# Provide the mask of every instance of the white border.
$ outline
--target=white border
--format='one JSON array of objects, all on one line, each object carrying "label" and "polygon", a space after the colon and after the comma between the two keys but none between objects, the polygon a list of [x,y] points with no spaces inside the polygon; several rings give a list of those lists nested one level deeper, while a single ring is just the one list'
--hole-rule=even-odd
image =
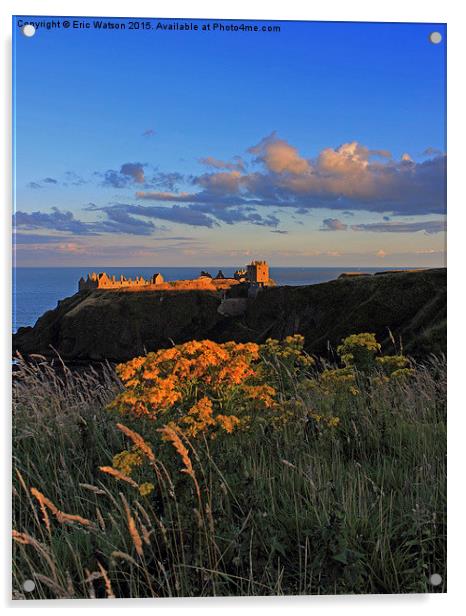
[{"label": "white border", "polygon": [[[266,611],[272,613],[291,610],[300,613],[357,614],[377,612],[381,614],[396,612],[401,615],[415,612],[424,614],[459,613],[459,606],[463,604],[461,592],[466,580],[465,547],[465,491],[463,450],[466,436],[466,415],[464,386],[466,367],[465,323],[466,279],[463,268],[466,223],[465,216],[466,201],[464,184],[466,157],[465,112],[466,104],[464,72],[466,20],[462,19],[464,12],[458,0],[424,1],[392,0],[382,3],[366,0],[331,0],[306,6],[302,0],[289,0],[279,3],[245,0],[237,0],[233,3],[200,0],[194,4],[188,0],[157,3],[146,0],[131,0],[129,4],[91,0],[61,2],[49,0],[3,0],[0,9],[0,33],[2,48],[0,95],[1,100],[2,144],[0,151],[0,183],[3,193],[3,214],[0,218],[2,245],[1,252],[2,278],[1,315],[2,367],[0,374],[3,396],[2,462],[5,470],[2,483],[0,536],[5,540],[1,563],[0,592],[2,603],[8,608],[20,611],[83,608],[93,614],[97,608],[125,609],[146,608],[173,613],[184,612],[197,613],[214,610],[229,613],[239,610],[246,612]],[[10,459],[11,455],[9,411],[10,407],[11,253],[11,20],[12,14],[37,15],[54,15],[215,18],[356,21],[381,21],[448,22],[448,148],[449,158],[448,181],[449,333],[449,481],[448,505],[449,521],[448,595],[356,596],[254,599],[160,600],[76,601],[10,602]]]}]

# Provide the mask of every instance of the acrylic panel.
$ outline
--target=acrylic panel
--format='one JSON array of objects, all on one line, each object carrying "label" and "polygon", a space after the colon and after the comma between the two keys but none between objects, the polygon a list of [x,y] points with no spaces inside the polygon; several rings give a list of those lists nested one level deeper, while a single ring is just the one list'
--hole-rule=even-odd
[{"label": "acrylic panel", "polygon": [[15,599],[134,598],[446,592],[446,24],[17,16],[13,18],[13,118],[14,192],[13,215],[13,595]]}]

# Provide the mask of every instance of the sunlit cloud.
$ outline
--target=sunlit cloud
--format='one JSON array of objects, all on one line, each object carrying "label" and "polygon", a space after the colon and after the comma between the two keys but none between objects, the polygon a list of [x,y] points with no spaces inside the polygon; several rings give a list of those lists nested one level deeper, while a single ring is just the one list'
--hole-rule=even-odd
[{"label": "sunlit cloud", "polygon": [[293,147],[284,140],[278,138],[275,131],[272,134],[264,138],[256,145],[249,148],[248,153],[256,155],[256,161],[262,163],[271,171],[278,174],[286,173],[287,172],[296,175],[308,174],[311,170],[310,163],[299,155],[297,148]]},{"label": "sunlit cloud", "polygon": [[388,151],[371,149],[355,141],[346,143],[334,148],[324,148],[314,159],[303,156],[296,147],[272,133],[246,151],[253,159],[242,169],[225,169],[223,161],[210,158],[211,165],[220,170],[191,177],[191,184],[202,189],[196,192],[180,191],[161,192],[146,190],[136,192],[136,199],[193,204],[210,204],[218,208],[243,206],[292,207],[301,213],[315,209],[336,209],[347,212],[367,211],[398,215],[441,214],[445,212],[445,189],[446,159],[445,155],[437,155],[418,163],[405,153],[401,160],[394,160]]}]

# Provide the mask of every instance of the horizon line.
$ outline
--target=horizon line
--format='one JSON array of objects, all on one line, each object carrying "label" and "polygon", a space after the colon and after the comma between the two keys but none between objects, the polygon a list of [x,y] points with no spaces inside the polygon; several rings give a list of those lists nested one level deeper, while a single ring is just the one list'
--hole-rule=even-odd
[{"label": "horizon line", "polygon": [[[188,268],[195,269],[206,267],[215,268],[227,268],[242,267],[237,265],[224,265],[214,264],[210,265],[206,264],[200,265],[161,265],[152,264],[148,265],[104,265],[100,266],[94,265],[67,265],[63,266],[43,265],[21,265],[17,266],[13,265],[12,270],[24,268],[33,269],[56,269],[93,268],[97,269],[108,268],[167,268],[176,269],[174,268],[184,269]],[[338,269],[346,268],[357,269],[369,268],[374,269],[379,267],[378,265],[344,265],[340,266],[312,265],[269,265],[270,268],[307,268]],[[381,269],[430,269],[447,268],[446,264],[442,265],[392,265],[380,266]]]}]

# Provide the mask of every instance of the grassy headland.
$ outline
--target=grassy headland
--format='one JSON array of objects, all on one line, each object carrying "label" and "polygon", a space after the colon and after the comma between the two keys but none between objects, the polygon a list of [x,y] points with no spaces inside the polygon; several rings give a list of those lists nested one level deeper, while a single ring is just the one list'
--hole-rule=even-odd
[{"label": "grassy headland", "polygon": [[[84,291],[61,301],[56,308],[45,313],[33,327],[21,328],[13,338],[13,352],[20,351],[23,355],[38,353],[53,357],[57,351],[66,361],[83,362],[107,360],[121,362],[145,353],[192,340],[204,340],[264,343],[267,338],[281,339],[298,333],[305,337],[305,351],[332,359],[332,353],[343,338],[355,332],[374,331],[384,348],[391,348],[390,331],[397,340],[402,340],[404,351],[419,359],[431,353],[446,353],[446,268],[417,271],[390,273],[380,275],[346,278],[320,284],[296,287],[269,287],[245,301],[245,312],[227,317],[221,307],[221,295],[207,291],[166,292],[162,291],[137,291],[129,293],[108,290]],[[240,293],[241,289],[234,287],[230,294]]]}]

